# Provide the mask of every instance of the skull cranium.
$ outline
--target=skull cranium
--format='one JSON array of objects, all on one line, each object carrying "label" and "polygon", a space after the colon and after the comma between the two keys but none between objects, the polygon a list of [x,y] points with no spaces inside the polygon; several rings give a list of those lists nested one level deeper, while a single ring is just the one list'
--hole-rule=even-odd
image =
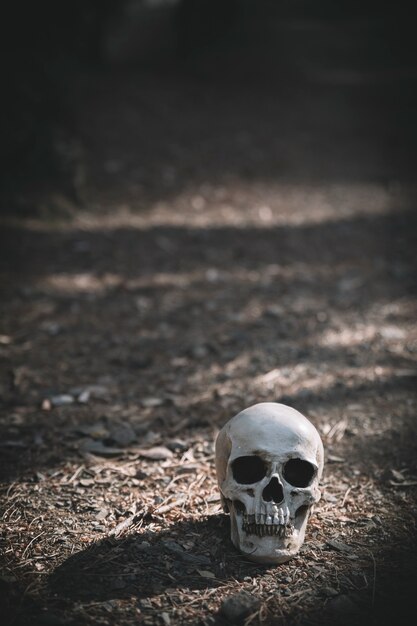
[{"label": "skull cranium", "polygon": [[216,471],[224,508],[231,516],[231,536],[233,544],[250,559],[259,562],[282,563],[297,554],[303,542],[307,523],[312,505],[320,500],[319,482],[323,468],[323,447],[319,434],[311,422],[295,409],[279,403],[260,403],[246,409],[230,420],[220,431],[216,440]]}]

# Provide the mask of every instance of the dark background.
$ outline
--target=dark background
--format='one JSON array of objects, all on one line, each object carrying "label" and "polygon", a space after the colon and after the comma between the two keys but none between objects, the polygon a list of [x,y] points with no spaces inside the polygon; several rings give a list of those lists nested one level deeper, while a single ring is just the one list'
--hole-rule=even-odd
[{"label": "dark background", "polygon": [[[299,164],[269,163],[272,175],[349,179],[408,180],[413,178],[416,148],[415,83],[416,76],[415,29],[405,4],[383,6],[377,2],[341,2],[225,0],[183,0],[179,2],[154,2],[103,0],[77,0],[57,2],[46,1],[7,3],[2,19],[3,77],[0,159],[9,205],[2,210],[32,210],[24,191],[47,193],[55,187],[78,205],[82,200],[75,180],[77,167],[82,167],[84,138],[77,116],[85,104],[85,83],[92,77],[107,75],[117,90],[117,81],[127,73],[139,89],[146,90],[149,76],[188,86],[206,81],[208,91],[223,83],[242,92],[242,104],[258,90],[260,100],[268,96],[273,104],[282,99],[293,109],[293,115],[277,106],[275,132],[292,134],[295,148],[301,124],[308,127],[317,152],[310,156],[311,162],[302,162],[308,158],[300,149]],[[137,145],[137,157],[147,168],[150,156]],[[233,160],[222,165],[233,170]],[[252,122],[256,126],[256,108]],[[209,162],[206,177],[211,175]],[[351,145],[354,131],[356,143]]]}]

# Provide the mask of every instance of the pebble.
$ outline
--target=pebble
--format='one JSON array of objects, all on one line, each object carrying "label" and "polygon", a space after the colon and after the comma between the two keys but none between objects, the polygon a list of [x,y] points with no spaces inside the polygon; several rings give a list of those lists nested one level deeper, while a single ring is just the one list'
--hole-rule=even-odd
[{"label": "pebble", "polygon": [[52,406],[55,407],[63,406],[71,404],[75,401],[73,396],[68,394],[61,394],[59,395],[53,396],[49,398],[49,400]]},{"label": "pebble", "polygon": [[89,402],[91,394],[89,390],[84,390],[84,391],[80,393],[77,399],[78,402],[82,404],[86,404]]},{"label": "pebble", "polygon": [[97,513],[96,518],[96,520],[103,520],[108,516],[110,511],[108,509],[104,508],[103,508]]},{"label": "pebble", "polygon": [[101,422],[95,422],[91,424],[82,424],[77,426],[75,430],[80,433],[90,438],[98,440],[105,439],[109,437],[109,431],[105,425]]},{"label": "pebble", "polygon": [[359,607],[353,602],[349,596],[345,594],[341,594],[334,597],[329,600],[327,605],[328,609],[335,617],[335,618],[340,619],[341,623],[352,624],[352,616],[358,613]]},{"label": "pebble", "polygon": [[167,442],[167,448],[173,452],[177,451],[182,452],[186,451],[189,447],[188,443],[180,439],[174,439]]},{"label": "pebble", "polygon": [[106,446],[99,441],[91,439],[85,439],[78,448],[82,451],[106,457],[116,456],[124,453],[124,450],[119,448],[114,447]]},{"label": "pebble", "polygon": [[129,359],[127,365],[132,369],[143,369],[149,367],[152,363],[152,358],[149,356],[145,356],[141,357],[133,357]]},{"label": "pebble", "polygon": [[202,359],[208,355],[208,347],[203,344],[199,344],[201,345],[196,345],[192,347],[191,352],[192,356],[197,359]]},{"label": "pebble", "polygon": [[164,612],[162,612],[161,615],[162,620],[165,626],[170,626],[171,622],[170,618],[168,613]]},{"label": "pebble", "polygon": [[327,596],[333,597],[337,596],[339,592],[335,589],[331,587],[324,587],[323,589],[323,593]]},{"label": "pebble", "polygon": [[77,398],[78,402],[84,403],[89,401],[91,399],[107,399],[109,395],[109,390],[107,386],[99,384],[93,384],[80,387],[75,387],[70,389],[70,393]]},{"label": "pebble", "polygon": [[405,331],[402,329],[398,327],[394,326],[387,326],[380,329],[379,330],[379,334],[385,339],[391,339],[395,340],[398,339],[403,339],[406,335]]},{"label": "pebble", "polygon": [[143,407],[148,408],[152,408],[160,406],[165,402],[162,398],[152,397],[146,397],[141,400],[141,403]]},{"label": "pebble", "polygon": [[136,440],[136,434],[132,427],[128,424],[121,424],[116,426],[110,430],[110,436],[113,441],[117,444],[123,446],[127,446]]},{"label": "pebble", "polygon": [[259,599],[245,592],[239,592],[239,593],[228,596],[223,601],[220,608],[220,615],[233,624],[240,624],[252,613],[258,608],[260,603]]},{"label": "pebble", "polygon": [[111,581],[111,587],[113,590],[117,590],[124,589],[126,586],[126,581],[124,580],[120,577],[118,577]]},{"label": "pebble", "polygon": [[194,555],[184,551],[184,549],[176,542],[172,540],[165,540],[161,543],[168,551],[173,553],[177,556],[183,561],[190,563],[196,564],[207,565],[211,564],[211,560],[207,557],[203,555]]}]

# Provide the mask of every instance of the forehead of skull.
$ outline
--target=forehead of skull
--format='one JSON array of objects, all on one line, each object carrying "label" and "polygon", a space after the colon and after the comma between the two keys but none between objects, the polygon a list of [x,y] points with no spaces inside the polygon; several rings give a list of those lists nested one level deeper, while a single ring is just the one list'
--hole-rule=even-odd
[{"label": "forehead of skull", "polygon": [[295,409],[279,403],[261,403],[245,409],[229,421],[229,436],[232,443],[232,447],[230,459],[246,454],[252,454],[267,455],[274,458],[286,457],[296,455],[307,460],[316,461],[318,450],[321,445],[319,434],[311,422]]}]

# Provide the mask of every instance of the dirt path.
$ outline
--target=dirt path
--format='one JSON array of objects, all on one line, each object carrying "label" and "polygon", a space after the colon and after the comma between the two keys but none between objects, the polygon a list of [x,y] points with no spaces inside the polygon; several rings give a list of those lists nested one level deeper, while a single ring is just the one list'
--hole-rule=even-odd
[{"label": "dirt path", "polygon": [[[415,523],[417,474],[415,400],[417,342],[415,284],[416,232],[411,94],[416,68],[390,67],[369,52],[367,65],[358,63],[355,33],[372,44],[381,34],[377,23],[287,20],[277,26],[285,55],[279,65],[245,78],[226,66],[221,76],[207,70],[153,74],[133,70],[82,77],[77,84],[77,117],[85,146],[79,187],[86,208],[69,210],[62,219],[37,218],[4,222],[1,239],[3,289],[0,340],[2,410],[0,415],[3,507],[1,590],[10,624],[74,625],[79,624],[227,624],[227,597],[243,590],[252,596],[246,616],[250,624],[317,624],[402,623],[415,595]],[[311,521],[301,556],[280,567],[259,567],[246,561],[230,546],[228,520],[221,512],[214,472],[213,443],[217,430],[240,409],[264,400],[282,401],[304,412],[320,430],[326,451],[323,497]]]}]

